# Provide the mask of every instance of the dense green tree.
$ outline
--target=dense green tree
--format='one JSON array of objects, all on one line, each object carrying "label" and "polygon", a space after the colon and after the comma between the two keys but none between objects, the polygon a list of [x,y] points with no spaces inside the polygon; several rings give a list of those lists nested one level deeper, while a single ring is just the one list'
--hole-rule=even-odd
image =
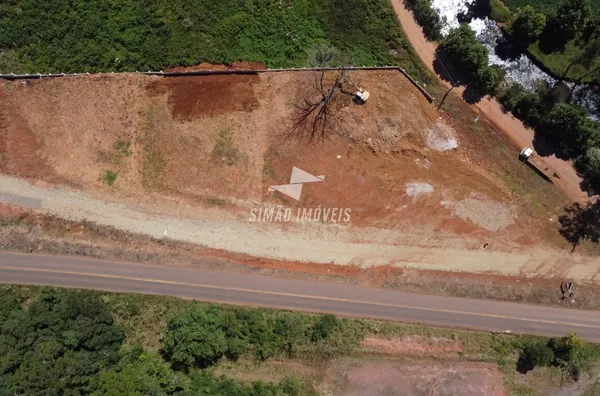
[{"label": "dense green tree", "polygon": [[600,186],[600,147],[590,147],[583,156],[577,159],[576,163],[577,167],[584,177],[588,180],[595,186]]},{"label": "dense green tree", "polygon": [[282,338],[282,345],[289,357],[293,357],[295,354],[298,347],[303,344],[306,336],[306,321],[304,315],[297,313],[279,313],[276,318],[274,332]]},{"label": "dense green tree", "polygon": [[499,101],[502,105],[505,111],[513,111],[517,105],[517,104],[525,94],[526,92],[525,88],[519,83],[513,83],[506,87],[499,93],[498,98]]},{"label": "dense green tree", "polygon": [[295,396],[299,395],[302,389],[302,385],[300,381],[297,377],[288,377],[284,378],[280,384],[280,388],[285,395],[291,396]]},{"label": "dense green tree", "polygon": [[478,42],[474,31],[467,24],[463,24],[458,28],[452,29],[440,44],[437,51],[443,51],[443,53],[449,60],[453,64],[455,69],[463,72],[470,76],[475,75],[479,69],[487,66],[488,60],[488,53],[486,48]]},{"label": "dense green tree", "polygon": [[581,372],[582,371],[587,368],[592,357],[592,352],[587,342],[573,333],[570,333],[563,337],[550,339],[548,346],[553,350],[555,357],[555,362],[558,366],[563,368],[577,380]]},{"label": "dense green tree", "polygon": [[547,111],[548,104],[544,97],[535,92],[525,92],[518,100],[514,108],[513,113],[516,117],[524,122],[528,126],[534,128],[542,122]]},{"label": "dense green tree", "polygon": [[222,357],[227,351],[227,339],[223,324],[223,319],[219,308],[212,306],[207,307],[199,304],[193,304],[186,310],[185,314],[173,318],[169,320],[164,338],[165,351],[169,357],[175,364],[187,367],[197,364],[202,365],[210,365]]},{"label": "dense green tree", "polygon": [[38,298],[25,309],[15,306],[11,298],[5,295],[6,291],[0,292],[5,320],[1,321],[0,334],[0,377],[3,377],[3,388],[15,394],[25,394],[48,395],[89,393],[92,388],[92,382],[101,368],[109,366],[117,361],[119,349],[123,339],[123,332],[114,325],[112,316],[108,308],[97,295],[89,292],[63,291],[43,287]]},{"label": "dense green tree", "polygon": [[5,289],[0,289],[0,323],[4,322],[10,315],[14,311],[20,310],[20,307],[16,298],[9,290]]},{"label": "dense green tree", "polygon": [[423,32],[429,40],[438,40],[443,39],[442,30],[446,22],[432,6],[430,0],[405,0],[405,3],[410,10],[412,10],[416,20],[423,29]]},{"label": "dense green tree", "polygon": [[475,74],[475,78],[477,83],[483,88],[486,93],[493,95],[497,93],[498,88],[504,77],[504,74],[500,67],[496,65],[486,65],[479,68]]},{"label": "dense green tree", "polygon": [[532,6],[528,5],[522,8],[519,8],[512,23],[512,31],[516,37],[526,43],[535,41],[541,35],[546,23],[546,18],[545,14],[536,10]]},{"label": "dense green tree", "polygon": [[273,330],[273,323],[266,318],[261,312],[254,310],[240,309],[236,311],[236,317],[242,324],[246,338],[254,350],[255,357],[260,360],[264,360],[276,354],[281,348],[281,338],[276,335]]},{"label": "dense green tree", "polygon": [[505,5],[504,1],[500,0],[490,0],[489,3],[490,10],[489,11],[489,15],[494,21],[501,22],[505,23],[510,21],[512,15],[510,9]]},{"label": "dense green tree", "polygon": [[336,316],[331,314],[327,314],[319,318],[312,328],[311,337],[312,341],[317,341],[322,340],[328,337],[331,333],[333,331],[340,326],[340,321]]},{"label": "dense green tree", "polygon": [[566,42],[574,38],[577,33],[582,31],[585,23],[590,14],[590,10],[589,5],[586,0],[564,0],[558,7],[556,13],[553,17],[548,19],[546,28],[549,33],[546,40],[554,40],[556,43],[555,48],[559,48]]},{"label": "dense green tree", "polygon": [[579,106],[563,103],[559,103],[553,107],[551,111],[546,115],[536,130],[560,146],[572,152],[577,156],[585,152],[588,147],[589,140],[596,137],[600,132],[598,128],[598,124],[594,123],[588,116],[587,110]]},{"label": "dense green tree", "polygon": [[201,372],[195,372],[191,374],[191,383],[189,392],[182,393],[186,396],[200,395],[245,396],[278,396],[282,394],[286,394],[282,389],[281,385],[265,383],[261,381],[256,381],[250,386],[237,383],[224,377],[216,377],[206,370]]},{"label": "dense green tree", "polygon": [[582,38],[586,41],[600,39],[600,15],[594,15],[589,17],[586,22],[582,34]]},{"label": "dense green tree", "polygon": [[[70,0],[45,0],[42,7],[36,0],[12,0],[1,4],[0,13],[0,72],[75,72],[159,70],[174,66],[187,66],[206,61],[214,63],[229,63],[242,60],[263,62],[270,67],[305,66],[310,48],[323,44],[331,45],[350,55],[349,61],[356,65],[391,64],[412,58],[410,46],[402,34],[390,3],[385,0],[297,0],[281,1],[198,0],[194,1],[168,0],[147,1],[143,0],[98,0],[92,1]],[[410,60],[403,65],[415,69],[418,65]]]},{"label": "dense green tree", "polygon": [[100,374],[98,387],[94,395],[118,396],[123,395],[152,395],[156,396],[163,395],[171,395],[177,392],[189,389],[189,379],[183,373],[173,371],[160,355],[144,353],[144,351],[134,350],[123,358],[116,367],[104,371]]},{"label": "dense green tree", "polygon": [[[458,28],[451,30],[438,47],[436,55],[445,68],[450,68],[450,74],[459,74],[458,78],[462,81],[473,82],[483,89],[485,93],[494,95],[505,75],[498,66],[492,65],[488,65],[488,51],[477,39],[474,31],[467,24],[463,24]],[[446,65],[448,60],[451,65]]]}]

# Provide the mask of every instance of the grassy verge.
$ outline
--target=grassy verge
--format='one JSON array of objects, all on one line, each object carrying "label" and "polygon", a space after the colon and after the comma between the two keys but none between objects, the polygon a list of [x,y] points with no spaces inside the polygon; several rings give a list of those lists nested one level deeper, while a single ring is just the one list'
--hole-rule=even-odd
[{"label": "grassy verge", "polygon": [[260,62],[272,67],[306,66],[313,48],[325,44],[332,45],[348,55],[350,63],[357,65],[371,65],[398,64],[410,71],[416,78],[420,78],[423,70],[406,39],[402,34],[390,3],[386,0],[300,0],[243,2],[236,0],[213,1],[163,0],[151,2],[136,0],[115,3],[109,0],[63,2],[59,0],[49,0],[40,8],[34,2],[18,0],[0,7],[0,72],[78,72],[160,70],[173,66],[185,66],[197,64],[203,61],[228,64],[240,60]]}]

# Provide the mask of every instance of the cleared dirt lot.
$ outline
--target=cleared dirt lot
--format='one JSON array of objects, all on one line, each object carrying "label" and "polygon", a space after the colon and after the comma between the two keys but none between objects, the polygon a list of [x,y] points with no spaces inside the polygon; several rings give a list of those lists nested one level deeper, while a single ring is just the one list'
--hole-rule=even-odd
[{"label": "cleared dirt lot", "polygon": [[[349,80],[372,93],[369,102],[361,107],[342,94],[335,104],[336,123],[332,128],[341,134],[319,142],[306,142],[287,136],[299,101],[310,97],[313,73],[280,73],[234,76],[187,77],[170,79],[134,75],[94,76],[81,78],[5,83],[0,89],[2,173],[33,180],[37,187],[64,185],[85,191],[92,198],[128,204],[119,211],[140,213],[207,223],[216,231],[226,229],[227,246],[212,246],[252,254],[260,251],[236,249],[235,231],[245,235],[252,233],[273,243],[281,231],[301,237],[303,241],[329,243],[329,255],[337,256],[331,248],[353,243],[407,247],[400,256],[394,248],[378,259],[374,249],[357,250],[345,261],[361,265],[410,262],[436,265],[436,256],[457,257],[446,261],[449,270],[476,270],[480,261],[482,271],[493,270],[495,266],[513,263],[509,273],[527,268],[540,272],[539,267],[550,259],[554,273],[566,261],[558,251],[546,251],[547,245],[561,242],[548,235],[548,229],[556,230],[551,214],[564,202],[551,193],[534,207],[518,197],[507,176],[517,164],[509,163],[507,169],[503,151],[483,152],[481,132],[455,124],[436,111],[402,75],[396,71],[350,72]],[[351,208],[351,222],[340,224],[305,223],[249,224],[251,208],[275,208],[279,205],[295,210],[305,208]],[[315,175],[326,175],[325,182],[305,185],[300,203],[267,190],[270,185],[288,183],[293,165]],[[272,257],[310,261],[311,246],[303,256],[302,251],[282,253],[268,246]],[[435,252],[427,254],[419,248],[452,248],[454,253]],[[463,249],[480,251],[463,265]],[[525,182],[537,187],[540,182],[533,173]],[[116,215],[114,209],[108,214],[96,213],[97,221]],[[526,248],[535,261],[528,256],[515,260],[512,253],[522,254]],[[184,240],[193,240],[192,230],[185,230]],[[488,261],[487,252],[505,255]],[[301,242],[289,244],[291,249],[300,249]],[[141,225],[154,234],[154,227]]]},{"label": "cleared dirt lot", "polygon": [[393,361],[375,360],[371,361],[347,359],[339,361],[329,370],[325,384],[321,385],[327,394],[356,396],[368,394],[374,396],[411,395],[458,395],[473,396],[477,395],[504,396],[503,376],[495,365],[483,363],[462,362],[408,361]]}]

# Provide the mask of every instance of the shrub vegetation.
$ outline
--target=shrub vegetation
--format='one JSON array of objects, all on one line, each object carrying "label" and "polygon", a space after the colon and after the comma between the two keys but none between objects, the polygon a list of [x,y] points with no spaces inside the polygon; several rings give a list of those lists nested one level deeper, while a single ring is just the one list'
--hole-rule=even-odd
[{"label": "shrub vegetation", "polygon": [[572,333],[562,337],[551,338],[546,344],[538,341],[527,342],[522,348],[517,365],[518,369],[522,372],[530,371],[536,367],[551,366],[556,366],[564,369],[567,374],[571,375],[574,380],[578,380],[580,373],[588,368],[592,360],[598,358],[598,349]]},{"label": "shrub vegetation", "polygon": [[204,61],[229,64],[235,61],[249,61],[262,62],[271,67],[305,66],[310,49],[320,44],[329,44],[350,56],[350,62],[355,65],[399,64],[420,77],[421,67],[399,27],[391,5],[387,0],[219,0],[159,0],[155,1],[131,0],[116,1],[106,0],[46,0],[42,6],[36,0],[11,0],[0,5],[0,72],[78,72],[160,70],[173,66],[190,66]]}]

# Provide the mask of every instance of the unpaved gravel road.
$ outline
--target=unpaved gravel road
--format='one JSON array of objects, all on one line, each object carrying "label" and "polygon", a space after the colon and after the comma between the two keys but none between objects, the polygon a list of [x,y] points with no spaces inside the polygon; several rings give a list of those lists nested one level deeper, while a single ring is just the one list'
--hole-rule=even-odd
[{"label": "unpaved gravel road", "polygon": [[[600,280],[600,259],[575,255],[551,249],[528,249],[514,253],[401,246],[394,242],[402,240],[402,234],[395,231],[368,230],[338,226],[324,226],[315,230],[291,229],[284,232],[279,228],[265,224],[239,220],[195,220],[151,214],[130,205],[97,200],[81,192],[65,188],[46,188],[35,186],[22,180],[0,174],[0,200],[4,197],[19,197],[24,202],[41,202],[41,210],[68,219],[77,221],[86,220],[128,231],[163,238],[165,230],[169,239],[194,243],[209,247],[253,256],[305,262],[345,264],[355,264],[363,267],[390,264],[412,268],[512,275],[559,277],[580,280]],[[357,239],[365,243],[356,243]]]},{"label": "unpaved gravel road", "polygon": [[[474,105],[479,112],[497,128],[518,148],[529,147],[533,148],[534,131],[524,126],[522,122],[511,115],[503,111],[501,105],[494,99],[487,96]],[[411,12],[405,8],[402,0],[392,0],[392,4],[401,25],[410,43],[424,64],[435,74],[434,65],[435,54],[438,44],[426,40],[423,34],[422,29],[416,22]],[[581,179],[576,172],[571,161],[559,159],[555,155],[551,155],[542,159],[560,174],[561,178],[555,182],[560,191],[567,197],[574,201],[586,201],[589,195],[580,188]],[[465,88],[461,86],[453,90],[461,95]],[[450,84],[440,78],[443,85],[450,89]]]}]

